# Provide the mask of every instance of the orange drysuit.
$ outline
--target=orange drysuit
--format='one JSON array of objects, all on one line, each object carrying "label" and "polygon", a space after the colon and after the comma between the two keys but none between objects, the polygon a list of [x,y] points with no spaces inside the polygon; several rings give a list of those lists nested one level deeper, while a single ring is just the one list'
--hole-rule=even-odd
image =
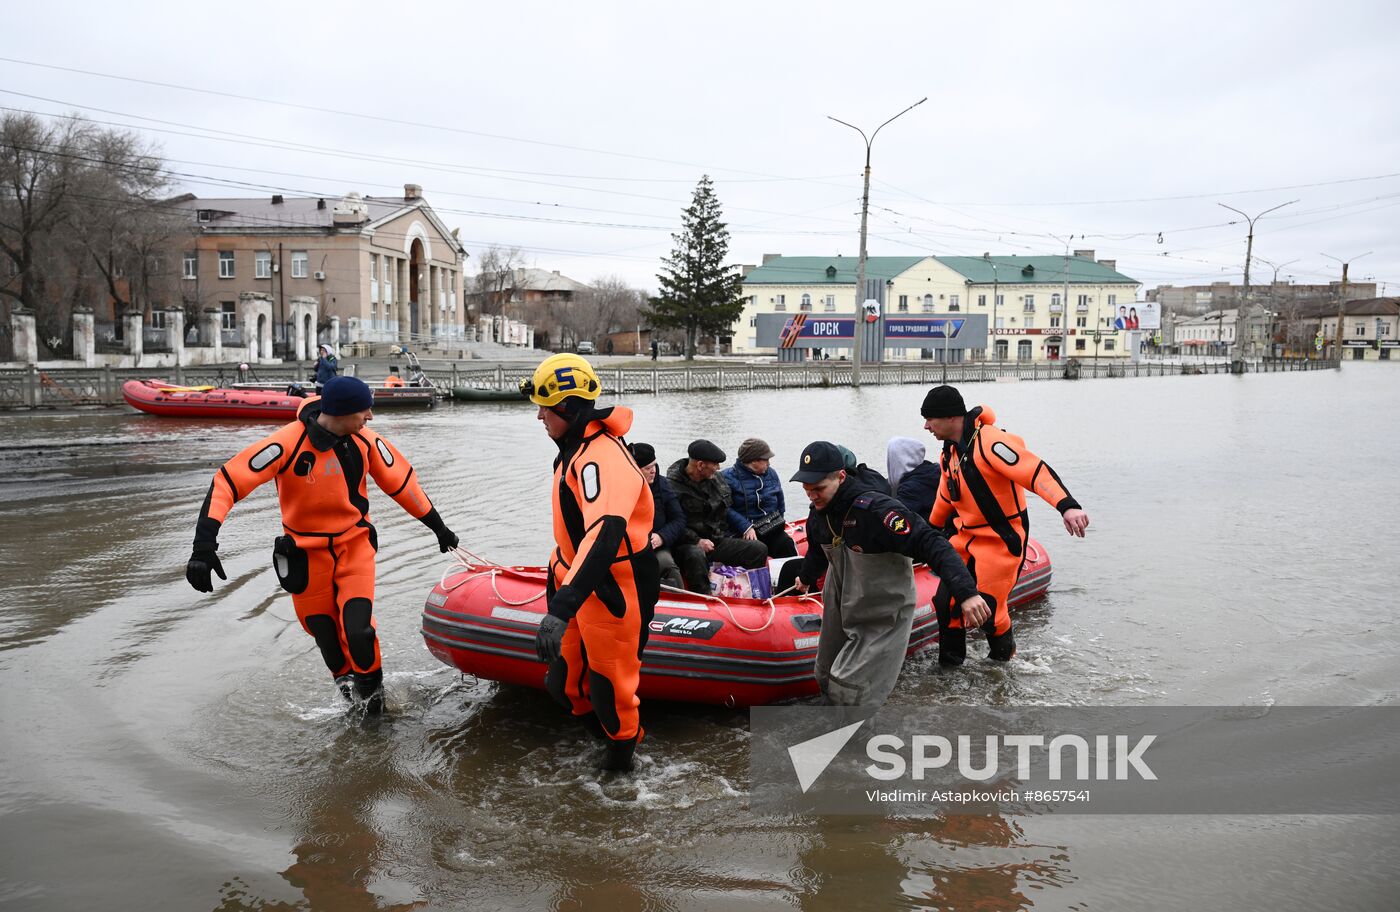
[{"label": "orange drysuit", "polygon": [[629,408],[615,407],[592,412],[580,435],[572,433],[563,440],[555,468],[553,491],[553,524],[556,546],[549,563],[548,612],[569,622],[563,636],[560,658],[550,666],[546,678],[547,689],[577,717],[594,712],[606,735],[615,742],[640,738],[638,687],[642,652],[659,592],[659,566],[649,543],[654,509],[649,487],[621,438],[630,428],[633,415]]},{"label": "orange drysuit", "polygon": [[276,481],[285,535],[277,540],[273,560],[283,587],[292,594],[294,607],[304,629],[315,638],[327,666],[336,678],[352,673],[362,697],[374,692],[383,674],[373,612],[377,534],[370,520],[367,481],[369,477],[411,515],[437,531],[443,524],[407,459],[392,444],[367,428],[342,438],[317,425],[318,399],[312,398],[302,408],[297,419],[240,452],[216,472],[203,505],[196,533],[196,543],[216,543],[218,531],[233,505],[265,482]]},{"label": "orange drysuit", "polygon": [[[1022,489],[1033,492],[1062,513],[1079,507],[1052,468],[1027,448],[1022,438],[994,426],[995,414],[985,405],[968,412],[961,441],[945,441],[940,462],[941,472],[937,496],[929,518],[935,528],[943,528],[951,517],[957,530],[951,541],[965,562],[993,613],[984,626],[988,637],[990,658],[1005,661],[1016,652],[1007,602],[1019,576],[1025,556],[1029,520]],[[935,600],[940,628],[940,662],[959,665],[965,657],[965,636],[961,616],[953,615],[951,593],[940,592]]]}]

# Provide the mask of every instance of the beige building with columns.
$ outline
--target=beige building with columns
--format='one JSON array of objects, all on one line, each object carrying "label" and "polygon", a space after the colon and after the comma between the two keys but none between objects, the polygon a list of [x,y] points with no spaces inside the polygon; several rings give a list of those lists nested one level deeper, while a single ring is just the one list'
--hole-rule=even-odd
[{"label": "beige building with columns", "polygon": [[410,345],[441,345],[468,339],[462,276],[467,252],[429,206],[417,184],[406,184],[403,197],[363,197],[353,192],[342,198],[301,198],[278,195],[249,199],[201,199],[186,195],[171,204],[188,212],[194,236],[182,254],[182,296],[187,303],[219,313],[226,344],[246,342],[240,336],[264,332],[250,323],[249,313],[270,314],[274,351],[298,358],[318,341],[335,343],[394,342]]}]

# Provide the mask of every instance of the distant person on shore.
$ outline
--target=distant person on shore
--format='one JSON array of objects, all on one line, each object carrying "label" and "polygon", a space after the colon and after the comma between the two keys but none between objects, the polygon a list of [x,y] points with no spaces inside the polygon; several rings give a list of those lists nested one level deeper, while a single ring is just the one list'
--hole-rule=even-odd
[{"label": "distant person on shore", "polygon": [[829,705],[878,706],[884,703],[897,679],[908,647],[916,598],[913,561],[927,562],[965,615],[978,623],[990,613],[965,565],[945,538],[888,494],[888,485],[877,474],[848,473],[842,451],[831,442],[815,441],[804,450],[792,480],[801,483],[812,505],[807,524],[809,551],[822,550],[829,563],[822,592],[823,614],[814,671],[822,696]]},{"label": "distant person on shore", "polygon": [[304,630],[313,636],[341,694],[373,714],[383,709],[381,654],[373,614],[377,532],[369,517],[368,478],[435,534],[442,553],[457,547],[458,541],[430,501],[409,461],[389,442],[366,427],[372,417],[373,391],[355,377],[334,377],[325,385],[319,398],[308,398],[297,419],[233,457],[215,473],[197,522],[193,551],[186,568],[187,581],[198,592],[213,592],[211,572],[227,580],[217,553],[219,532],[232,507],[259,486],[275,479],[285,535],[276,539],[272,560],[282,588],[292,594],[293,606]]},{"label": "distant person on shore", "polygon": [[657,340],[653,338],[650,343],[651,360],[655,361],[658,360],[659,348],[659,344]]},{"label": "distant person on shore", "polygon": [[678,499],[668,480],[659,474],[655,449],[648,443],[633,443],[628,445],[651,491],[654,505],[654,517],[650,543],[657,556],[661,583],[677,589],[685,589],[685,584],[671,549],[676,545],[685,532],[685,516]]},{"label": "distant person on shore", "polygon": [[[1090,520],[1048,464],[1027,448],[1023,439],[995,426],[995,415],[987,405],[968,410],[957,389],[944,385],[929,390],[921,407],[925,428],[943,442],[938,495],[928,522],[938,529],[953,521],[956,531],[951,542],[976,579],[978,590],[992,610],[985,626],[991,660],[1009,661],[1016,650],[1007,602],[1024,562],[1030,522],[1022,490],[1033,492],[1061,513],[1066,532],[1083,538]],[[941,587],[934,600],[940,629],[939,660],[942,665],[961,665],[966,657],[966,628],[980,625],[954,613],[949,594]]]},{"label": "distant person on shore", "polygon": [[797,555],[796,546],[785,530],[785,500],[780,476],[770,464],[773,454],[766,442],[758,438],[748,438],[740,444],[735,465],[720,472],[730,489],[734,510],[749,523],[755,539],[762,542],[768,549],[768,556],[774,558],[792,557]]},{"label": "distant person on shore", "polygon": [[545,359],[520,389],[539,407],[537,417],[559,449],[552,483],[554,550],[550,557],[546,593],[547,612],[539,624],[535,642],[537,654],[547,665],[545,681],[547,691],[607,744],[600,768],[615,771],[631,771],[635,749],[644,734],[639,720],[637,691],[643,650],[659,593],[659,565],[650,543],[654,514],[652,493],[621,437],[630,429],[634,413],[623,406],[596,408],[602,383],[587,359],[566,352]]},{"label": "distant person on shore", "polygon": [[940,474],[938,465],[926,460],[926,447],[921,441],[906,437],[894,437],[887,444],[887,463],[889,486],[892,494],[909,509],[921,517],[928,517],[935,502]]},{"label": "distant person on shore", "polygon": [[749,522],[733,508],[731,491],[728,484],[716,475],[727,457],[712,441],[700,439],[689,444],[687,457],[677,461],[668,469],[667,477],[676,493],[686,517],[687,531],[673,550],[688,588],[692,591],[706,594],[710,593],[709,562],[714,562],[751,569],[764,566],[768,555],[766,546],[758,540]]},{"label": "distant person on shore", "polygon": [[327,344],[320,344],[318,348],[318,358],[315,364],[315,370],[314,381],[319,385],[325,385],[339,373],[338,360]]}]

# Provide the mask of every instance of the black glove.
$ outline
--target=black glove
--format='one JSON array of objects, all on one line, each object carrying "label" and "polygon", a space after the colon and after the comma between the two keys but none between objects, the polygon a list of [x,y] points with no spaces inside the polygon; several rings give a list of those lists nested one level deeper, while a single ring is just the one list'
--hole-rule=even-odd
[{"label": "black glove", "polygon": [[435,507],[421,518],[421,522],[433,531],[437,538],[441,553],[445,553],[457,547],[459,543],[458,536],[447,527]]},{"label": "black glove", "polygon": [[536,651],[539,658],[546,663],[551,663],[558,659],[561,652],[563,636],[568,626],[568,622],[552,614],[546,614],[540,623],[535,642]]},{"label": "black glove", "polygon": [[186,578],[189,583],[196,591],[208,593],[213,591],[211,569],[222,580],[226,581],[227,577],[215,550],[207,547],[196,547],[187,563],[186,572]]}]

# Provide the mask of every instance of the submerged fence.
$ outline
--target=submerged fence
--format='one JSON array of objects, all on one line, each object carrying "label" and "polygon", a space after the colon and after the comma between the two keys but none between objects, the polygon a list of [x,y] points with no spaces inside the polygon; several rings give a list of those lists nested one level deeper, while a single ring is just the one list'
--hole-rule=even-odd
[{"label": "submerged fence", "polygon": [[[1057,362],[980,361],[948,364],[926,363],[863,365],[862,385],[881,385],[989,382],[1000,379],[1045,380],[1143,377],[1194,374],[1249,373],[1336,369],[1341,365],[1335,360],[1268,359],[1251,361],[1197,363],[1133,362]],[[288,365],[255,368],[251,377],[241,378],[230,368],[208,367],[116,369],[0,369],[0,409],[121,404],[123,382],[134,379],[161,379],[178,386],[224,386],[241,379],[289,383],[307,379],[307,367]],[[717,364],[712,362],[688,366],[645,368],[603,368],[598,371],[607,393],[652,393],[834,387],[851,386],[852,370],[848,362],[814,362],[810,364],[772,365]],[[424,374],[444,394],[459,386],[490,390],[513,390],[533,372],[533,365],[523,364],[490,368],[428,368]]]}]

